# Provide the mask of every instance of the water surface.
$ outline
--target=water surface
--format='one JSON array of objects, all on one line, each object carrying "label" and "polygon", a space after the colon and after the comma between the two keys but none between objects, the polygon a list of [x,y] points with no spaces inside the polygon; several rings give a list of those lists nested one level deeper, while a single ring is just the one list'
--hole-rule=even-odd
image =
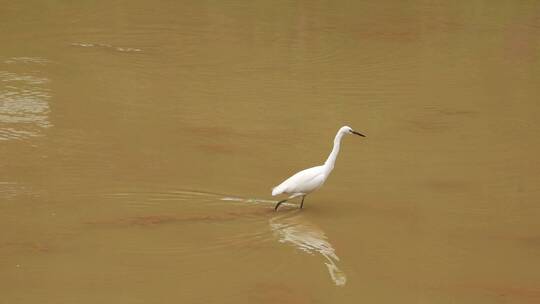
[{"label": "water surface", "polygon": [[[162,2],[158,5],[137,1],[81,3],[28,1],[5,3],[0,14],[0,243],[0,283],[3,303],[140,303],[144,302],[221,303],[534,303],[540,302],[540,160],[540,102],[540,6],[537,1],[440,3],[418,0],[385,2],[305,1]],[[295,171],[324,162],[336,130],[346,124],[369,136],[365,139],[346,137],[333,174],[319,193],[309,196],[300,212],[293,201],[275,214],[270,189]]]}]

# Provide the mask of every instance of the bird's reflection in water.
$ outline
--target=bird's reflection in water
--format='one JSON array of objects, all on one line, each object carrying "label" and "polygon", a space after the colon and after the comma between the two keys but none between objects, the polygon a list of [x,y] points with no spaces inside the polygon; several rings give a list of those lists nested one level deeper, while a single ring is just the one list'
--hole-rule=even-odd
[{"label": "bird's reflection in water", "polygon": [[342,286],[346,284],[347,279],[345,273],[338,267],[339,259],[335,252],[335,250],[322,229],[311,222],[299,211],[295,211],[293,214],[287,213],[273,217],[269,220],[270,227],[280,243],[288,243],[305,252],[312,255],[317,253],[325,258],[324,264],[327,266],[330,277],[337,286]]}]

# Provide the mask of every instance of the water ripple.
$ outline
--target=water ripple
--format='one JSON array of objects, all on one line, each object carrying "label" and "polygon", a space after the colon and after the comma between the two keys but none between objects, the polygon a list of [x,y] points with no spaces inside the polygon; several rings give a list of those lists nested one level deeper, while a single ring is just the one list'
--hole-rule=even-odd
[{"label": "water ripple", "polygon": [[81,43],[71,43],[72,46],[87,48],[95,48],[108,49],[120,52],[135,53],[142,52],[143,50],[138,48],[128,47],[124,47],[114,46],[110,44],[104,43],[93,43],[83,42]]},{"label": "water ripple", "polygon": [[[196,256],[210,256],[226,250],[235,250],[256,249],[271,246],[277,239],[278,243],[291,245],[308,255],[320,255],[332,281],[337,286],[344,286],[347,281],[346,273],[339,267],[340,259],[324,231],[298,211],[276,213],[272,210],[277,201],[254,198],[247,198],[204,191],[186,190],[167,190],[169,191],[147,192],[121,191],[103,194],[105,198],[124,201],[129,204],[148,207],[154,207],[151,214],[147,211],[142,214],[117,218],[90,220],[85,223],[93,228],[108,229],[122,229],[129,228],[144,229],[148,233],[152,233],[149,229],[158,228],[165,233],[179,230],[198,229],[202,241],[195,247],[181,238],[174,242],[168,242],[160,246],[147,247],[135,246],[125,250],[130,254],[175,256],[184,259]],[[244,205],[233,209],[227,206],[228,202]],[[246,231],[245,226],[253,227]],[[187,201],[195,204],[185,205]],[[291,208],[298,205],[290,203]],[[173,202],[182,202],[181,206]],[[201,208],[201,204],[205,206],[210,208]],[[161,213],[155,213],[157,209]]]},{"label": "water ripple", "polygon": [[42,65],[46,64],[50,62],[48,59],[40,57],[12,57],[4,61],[4,63],[9,64],[15,64],[19,63],[28,64],[38,64]]},{"label": "water ripple", "polygon": [[[49,101],[51,97],[49,89],[44,86],[49,82],[48,78],[34,74],[20,73],[16,73],[4,70],[0,70],[0,140],[18,140],[38,136],[42,134],[42,130],[50,127],[49,116]],[[35,63],[43,64],[47,61],[43,58],[15,57],[4,62],[11,63],[20,63],[24,64]]]}]

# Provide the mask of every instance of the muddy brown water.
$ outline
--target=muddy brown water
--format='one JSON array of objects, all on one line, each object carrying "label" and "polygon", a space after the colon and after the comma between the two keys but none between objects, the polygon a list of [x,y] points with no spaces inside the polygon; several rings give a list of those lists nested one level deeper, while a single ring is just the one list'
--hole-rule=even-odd
[{"label": "muddy brown water", "polygon": [[[476,1],[443,3],[416,1],[305,1],[159,2],[130,1],[68,2],[13,1],[2,5],[0,16],[0,303],[540,303],[540,3],[536,1]],[[345,123],[366,134],[368,138],[346,137],[333,174],[320,191],[307,197],[304,210],[296,210],[294,202],[274,213],[270,189],[295,171],[322,163],[330,151],[333,134]]]}]

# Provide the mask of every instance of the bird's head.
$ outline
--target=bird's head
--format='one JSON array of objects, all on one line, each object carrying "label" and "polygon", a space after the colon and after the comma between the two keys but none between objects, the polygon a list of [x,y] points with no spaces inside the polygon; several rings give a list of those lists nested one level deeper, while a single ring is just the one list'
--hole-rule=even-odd
[{"label": "bird's head", "polygon": [[352,128],[348,126],[345,126],[341,128],[340,131],[341,132],[345,134],[352,134],[364,137],[366,137],[366,136],[358,132],[353,130]]}]

